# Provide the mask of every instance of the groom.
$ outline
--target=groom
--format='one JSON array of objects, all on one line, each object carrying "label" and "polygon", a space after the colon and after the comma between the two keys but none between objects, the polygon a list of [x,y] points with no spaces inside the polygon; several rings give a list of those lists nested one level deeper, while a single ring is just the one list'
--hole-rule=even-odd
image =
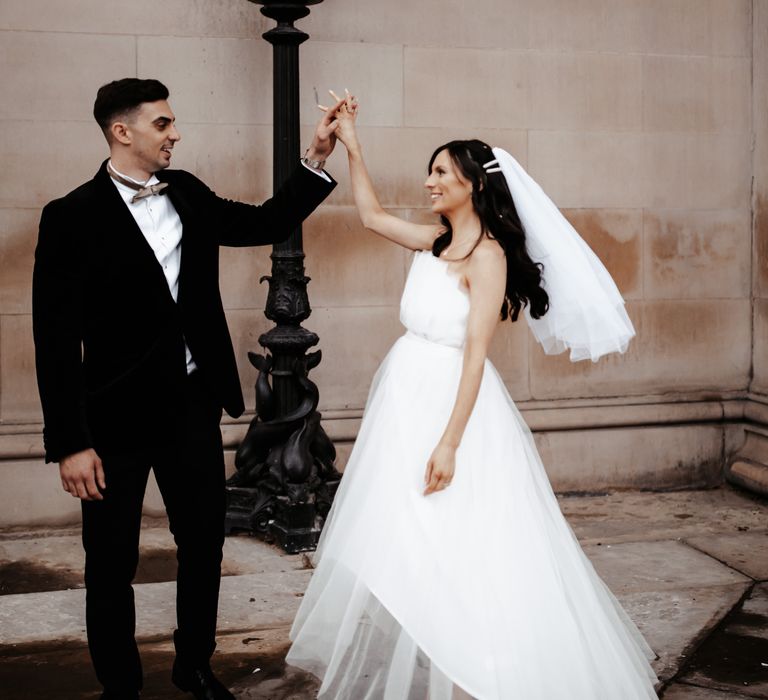
[{"label": "groom", "polygon": [[46,462],[58,462],[63,489],[82,501],[82,534],[85,551],[86,617],[90,654],[105,698],[139,698],[143,673],[134,636],[135,616],[132,582],[137,566],[142,503],[149,472],[153,468],[177,547],[177,622],[173,683],[201,699],[233,698],[212,673],[208,662],[214,650],[225,506],[223,451],[219,426],[222,409],[235,418],[245,410],[234,355],[219,291],[219,246],[267,245],[284,240],[326,197],[336,184],[321,168],[335,145],[333,109],[318,123],[310,149],[277,193],[260,207],[221,198],[188,171],[168,170],[179,136],[165,86],[158,81],[127,78],[104,85],[97,94],[93,113],[107,140],[111,154],[91,180],[43,209],[35,258],[33,286],[33,319],[38,383],[43,410]]}]

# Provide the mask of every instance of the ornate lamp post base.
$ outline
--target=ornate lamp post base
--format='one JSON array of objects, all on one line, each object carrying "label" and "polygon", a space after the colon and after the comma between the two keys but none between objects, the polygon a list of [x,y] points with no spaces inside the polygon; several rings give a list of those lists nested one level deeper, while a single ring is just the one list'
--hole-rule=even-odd
[{"label": "ornate lamp post base", "polygon": [[[321,415],[317,410],[319,395],[317,387],[307,376],[308,371],[319,363],[321,356],[320,350],[305,356],[308,331],[297,325],[295,334],[277,332],[279,326],[260,336],[260,343],[272,349],[284,369],[273,368],[273,356],[249,353],[249,360],[259,371],[256,387],[256,402],[257,414],[237,452],[235,462],[238,471],[228,480],[226,531],[243,530],[277,543],[290,554],[314,549],[341,477],[334,465],[336,450],[321,425]],[[276,393],[273,387],[279,380],[292,380],[299,389],[300,398],[294,409],[281,416],[276,415]]]},{"label": "ornate lamp post base", "polygon": [[[309,280],[304,273],[302,235],[299,227],[284,243],[275,244],[272,255],[272,275],[261,278],[270,284],[265,315],[277,325],[260,337],[259,342],[268,352],[263,355],[249,353],[250,362],[259,370],[256,386],[256,414],[236,455],[236,472],[228,482],[226,531],[244,530],[278,543],[287,551],[293,553],[314,549],[341,476],[334,467],[335,448],[320,425],[321,415],[317,410],[319,395],[317,387],[308,377],[308,372],[320,363],[321,351],[306,352],[320,341],[317,335],[300,325],[311,313],[306,287]],[[276,190],[298,164],[299,149],[299,45],[309,37],[292,23],[310,13],[308,7],[322,0],[249,0],[262,6],[261,12],[279,23],[262,36],[273,45],[274,115],[274,182]]]}]

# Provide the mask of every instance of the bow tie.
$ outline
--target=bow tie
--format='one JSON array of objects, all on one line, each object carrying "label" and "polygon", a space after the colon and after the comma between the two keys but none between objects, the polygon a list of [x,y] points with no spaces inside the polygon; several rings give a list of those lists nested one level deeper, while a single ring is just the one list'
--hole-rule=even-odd
[{"label": "bow tie", "polygon": [[108,162],[107,167],[110,176],[118,182],[136,191],[136,193],[129,202],[133,203],[149,196],[166,194],[163,190],[169,186],[169,183],[163,182],[159,182],[155,184],[143,186],[128,179],[122,176],[113,169]]}]

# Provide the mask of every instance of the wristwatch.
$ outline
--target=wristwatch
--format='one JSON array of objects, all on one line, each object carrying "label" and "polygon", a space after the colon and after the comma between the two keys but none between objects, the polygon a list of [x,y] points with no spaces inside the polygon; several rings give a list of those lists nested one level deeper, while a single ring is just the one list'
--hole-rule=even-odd
[{"label": "wristwatch", "polygon": [[307,157],[307,153],[309,152],[309,147],[304,153],[304,154],[301,158],[301,162],[311,169],[315,170],[322,171],[327,160],[312,160]]}]

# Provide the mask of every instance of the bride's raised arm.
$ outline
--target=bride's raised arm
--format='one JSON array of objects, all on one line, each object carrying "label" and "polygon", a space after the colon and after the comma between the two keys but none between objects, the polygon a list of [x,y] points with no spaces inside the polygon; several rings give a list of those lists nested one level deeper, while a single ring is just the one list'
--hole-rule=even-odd
[{"label": "bride's raised arm", "polygon": [[368,229],[400,245],[413,250],[424,250],[431,249],[434,241],[442,228],[437,225],[425,225],[413,223],[387,213],[380,204],[362,155],[362,149],[357,135],[355,123],[357,114],[357,103],[353,97],[349,95],[336,113],[338,125],[335,135],[347,148],[352,189],[356,207],[363,225]]}]

